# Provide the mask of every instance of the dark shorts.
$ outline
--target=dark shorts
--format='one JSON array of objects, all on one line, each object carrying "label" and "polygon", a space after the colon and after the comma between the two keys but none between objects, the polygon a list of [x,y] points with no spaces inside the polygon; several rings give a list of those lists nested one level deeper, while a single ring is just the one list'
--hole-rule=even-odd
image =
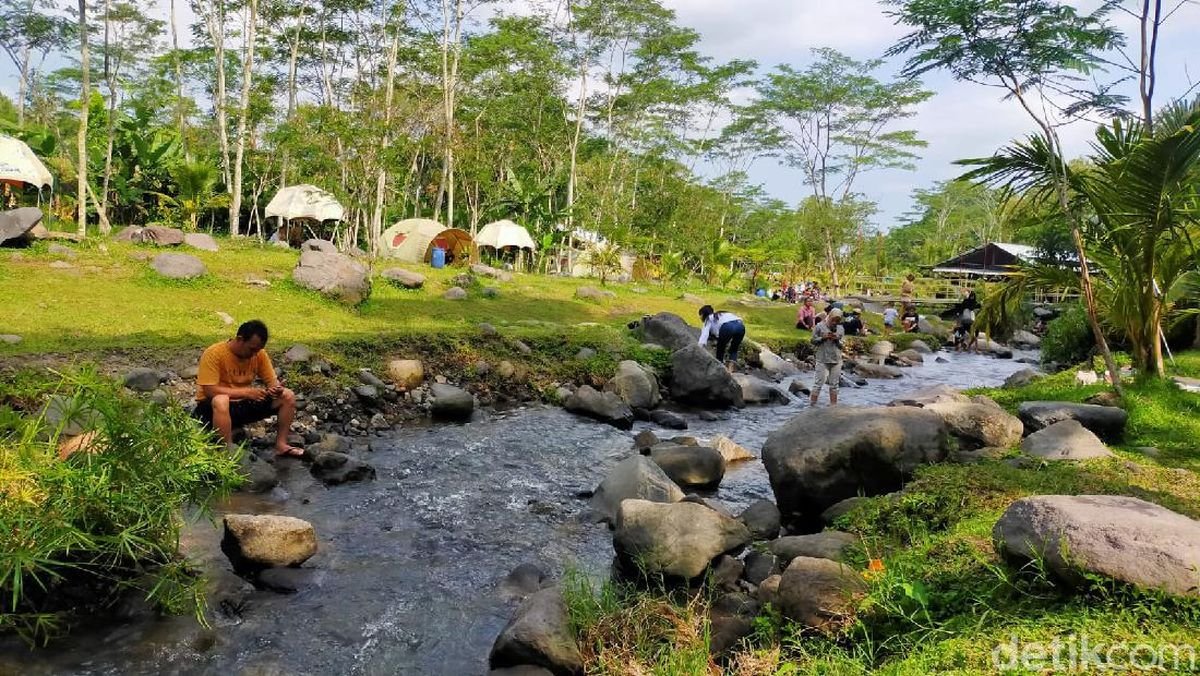
[{"label": "dark shorts", "polygon": [[[230,405],[230,413],[233,429],[276,415],[276,411],[273,407],[274,400],[269,398],[262,401],[242,400],[233,401]],[[211,398],[202,401],[198,401],[192,415],[209,428],[214,428]]]}]

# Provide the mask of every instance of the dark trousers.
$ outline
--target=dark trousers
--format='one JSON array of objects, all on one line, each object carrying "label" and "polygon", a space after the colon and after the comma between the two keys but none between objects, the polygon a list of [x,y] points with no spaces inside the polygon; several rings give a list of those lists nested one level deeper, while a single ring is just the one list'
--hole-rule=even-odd
[{"label": "dark trousers", "polygon": [[741,344],[745,336],[746,330],[742,321],[736,321],[723,324],[718,332],[716,354],[717,361],[726,362],[726,353],[728,349],[728,361],[736,362]]}]

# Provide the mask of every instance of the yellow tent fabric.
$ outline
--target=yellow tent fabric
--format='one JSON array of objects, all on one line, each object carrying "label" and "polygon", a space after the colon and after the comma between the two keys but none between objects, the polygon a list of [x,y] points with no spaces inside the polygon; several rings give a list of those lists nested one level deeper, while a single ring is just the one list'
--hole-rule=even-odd
[{"label": "yellow tent fabric", "polygon": [[427,219],[409,219],[396,223],[384,231],[380,241],[382,252],[387,256],[411,263],[428,263],[431,259],[434,247],[445,249],[452,260],[467,260],[470,255],[472,240],[470,234],[463,230],[455,228],[448,228],[435,221]]}]

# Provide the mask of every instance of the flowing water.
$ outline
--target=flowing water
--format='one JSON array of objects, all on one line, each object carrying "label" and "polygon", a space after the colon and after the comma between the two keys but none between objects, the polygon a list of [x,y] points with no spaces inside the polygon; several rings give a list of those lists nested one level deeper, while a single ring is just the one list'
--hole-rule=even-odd
[{"label": "flowing water", "polygon": [[[605,526],[588,524],[578,493],[595,488],[609,466],[630,454],[632,435],[555,409],[535,408],[493,414],[471,424],[397,430],[373,439],[365,458],[378,469],[376,482],[327,488],[314,481],[297,461],[280,461],[282,486],[269,496],[237,496],[218,511],[289,514],[313,522],[322,548],[300,574],[304,588],[294,594],[244,590],[219,551],[219,530],[204,521],[187,528],[184,549],[201,562],[217,589],[242,588],[239,607],[213,607],[208,630],[189,618],[154,618],[141,614],[128,621],[84,628],[48,649],[32,652],[11,640],[0,645],[0,673],[34,674],[484,674],[489,647],[514,611],[497,586],[516,565],[530,561],[559,574],[567,565],[600,574],[612,563],[611,539]],[[1024,365],[1012,361],[942,353],[950,361],[905,370],[905,378],[841,390],[843,405],[878,405],[918,388],[942,383],[961,388],[996,385]],[[767,435],[801,407],[748,408],[717,422],[703,422],[691,414],[688,434],[703,438],[722,433],[757,452]],[[760,462],[731,467],[716,497],[734,511],[772,493]]]}]

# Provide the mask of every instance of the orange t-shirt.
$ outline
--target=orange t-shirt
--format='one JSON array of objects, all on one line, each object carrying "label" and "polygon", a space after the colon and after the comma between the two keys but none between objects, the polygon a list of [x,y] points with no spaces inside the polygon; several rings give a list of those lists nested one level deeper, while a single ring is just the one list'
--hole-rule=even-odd
[{"label": "orange t-shirt", "polygon": [[277,381],[276,375],[271,361],[265,350],[261,350],[249,359],[241,359],[232,352],[225,340],[207,348],[202,355],[199,363],[197,379],[197,401],[204,401],[207,397],[204,391],[204,385],[218,385],[224,387],[248,387],[253,383],[256,376],[265,384],[269,385]]}]

